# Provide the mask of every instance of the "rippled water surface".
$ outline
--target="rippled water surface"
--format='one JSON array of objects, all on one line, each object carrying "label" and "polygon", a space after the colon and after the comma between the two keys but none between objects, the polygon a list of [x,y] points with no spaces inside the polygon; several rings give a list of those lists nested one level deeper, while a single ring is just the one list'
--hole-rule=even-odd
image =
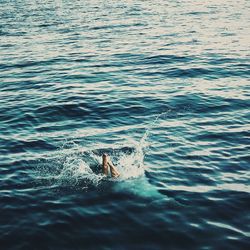
[{"label": "rippled water surface", "polygon": [[[249,184],[249,78],[250,74],[249,59],[249,22],[250,2],[246,0],[233,1],[229,0],[145,1],[40,1],[2,0],[0,4],[0,209],[0,237],[1,249],[185,249],[250,249]],[[100,172],[101,156],[103,152],[108,153],[122,175],[117,179],[105,178]]]}]

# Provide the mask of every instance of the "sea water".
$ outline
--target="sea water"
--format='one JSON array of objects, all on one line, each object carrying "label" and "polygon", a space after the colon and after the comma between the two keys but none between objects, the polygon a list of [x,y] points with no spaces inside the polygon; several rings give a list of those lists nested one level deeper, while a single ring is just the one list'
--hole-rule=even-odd
[{"label": "sea water", "polygon": [[[172,0],[140,1],[75,1],[39,1],[3,0],[0,4],[0,222],[0,249],[137,249],[250,249],[249,196],[249,78],[250,74],[249,61],[249,20],[250,2],[246,0],[176,1]],[[121,174],[119,178],[113,179],[101,173],[102,153],[108,153]]]}]

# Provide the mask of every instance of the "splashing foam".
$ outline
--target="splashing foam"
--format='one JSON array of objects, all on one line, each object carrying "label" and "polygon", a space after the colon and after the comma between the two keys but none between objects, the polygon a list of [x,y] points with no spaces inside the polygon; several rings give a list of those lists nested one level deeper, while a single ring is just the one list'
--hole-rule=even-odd
[{"label": "splashing foam", "polygon": [[71,184],[80,185],[82,181],[86,181],[90,184],[98,185],[98,184],[103,177],[103,176],[99,174],[95,174],[88,164],[82,159],[78,158],[70,157],[66,159],[67,160],[63,163],[63,167],[62,170],[58,176],[56,178],[58,182],[61,182],[61,184]]},{"label": "splashing foam", "polygon": [[[109,149],[85,150],[79,145],[73,142],[65,142],[62,146],[54,155],[46,156],[47,160],[38,166],[40,174],[42,179],[48,182],[49,185],[64,186],[87,188],[91,185],[97,186],[103,179],[107,179],[118,182],[123,180],[136,178],[144,175],[144,168],[143,164],[144,154],[142,144],[133,142],[131,147],[120,147],[111,150]],[[101,173],[102,155],[103,152],[107,152],[114,164],[118,169],[120,173],[120,177],[116,179],[108,178]]]},{"label": "splashing foam", "polygon": [[71,141],[70,142],[66,141],[58,151],[52,155],[48,156],[46,162],[39,166],[39,171],[43,180],[49,181],[49,185],[64,186],[86,188],[90,185],[98,186],[98,184],[104,179],[108,179],[101,173],[102,155],[105,152],[109,154],[111,159],[120,172],[120,177],[116,179],[108,178],[109,180],[115,181],[120,183],[125,180],[129,182],[144,176],[145,171],[144,162],[144,157],[149,145],[147,141],[150,131],[163,113],[157,116],[151,124],[150,124],[139,142],[133,141],[129,141],[125,144],[132,146],[128,147],[115,146],[117,147],[110,150],[111,149],[105,149],[85,150],[79,145]]},{"label": "splashing foam", "polygon": [[[118,158],[115,162],[116,165],[121,175],[121,179],[137,178],[138,177],[144,175],[145,169],[144,171],[144,166],[143,162],[144,158],[144,153],[141,144],[135,144],[132,148],[131,152],[119,152]],[[111,157],[112,159],[112,154]]]}]

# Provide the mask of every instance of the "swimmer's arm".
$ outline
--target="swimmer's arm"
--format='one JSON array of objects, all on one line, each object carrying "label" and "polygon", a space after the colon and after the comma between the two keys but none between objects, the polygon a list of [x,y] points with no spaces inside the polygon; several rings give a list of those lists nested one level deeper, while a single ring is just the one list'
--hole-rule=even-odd
[{"label": "swimmer's arm", "polygon": [[108,165],[111,167],[115,167],[111,160],[109,160]]},{"label": "swimmer's arm", "polygon": [[116,168],[110,160],[109,163],[108,163],[110,167],[111,175],[112,177],[116,177],[115,178],[120,176],[120,174]]}]

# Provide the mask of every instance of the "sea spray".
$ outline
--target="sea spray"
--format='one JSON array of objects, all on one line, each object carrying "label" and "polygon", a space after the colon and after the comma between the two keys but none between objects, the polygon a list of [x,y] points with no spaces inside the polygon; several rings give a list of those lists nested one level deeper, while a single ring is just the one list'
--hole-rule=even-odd
[{"label": "sea spray", "polygon": [[[171,110],[167,110],[167,111],[157,115],[149,125],[147,126],[143,135],[139,141],[137,141],[130,139],[125,143],[117,144],[112,149],[98,148],[97,144],[93,149],[88,149],[79,143],[72,141],[65,140],[61,145],[56,152],[46,156],[46,159],[40,162],[37,167],[39,178],[48,185],[67,186],[73,188],[79,188],[86,189],[89,185],[94,186],[98,186],[103,179],[108,179],[101,172],[102,156],[101,158],[103,152],[107,152],[113,162],[117,167],[120,173],[120,177],[116,179],[109,179],[112,181],[121,182],[125,180],[132,179],[132,183],[137,178],[144,178],[146,181],[145,172],[144,157],[149,151],[150,144],[149,139],[151,133],[156,126],[160,119],[165,117]],[[131,187],[135,185],[129,183]]]}]

